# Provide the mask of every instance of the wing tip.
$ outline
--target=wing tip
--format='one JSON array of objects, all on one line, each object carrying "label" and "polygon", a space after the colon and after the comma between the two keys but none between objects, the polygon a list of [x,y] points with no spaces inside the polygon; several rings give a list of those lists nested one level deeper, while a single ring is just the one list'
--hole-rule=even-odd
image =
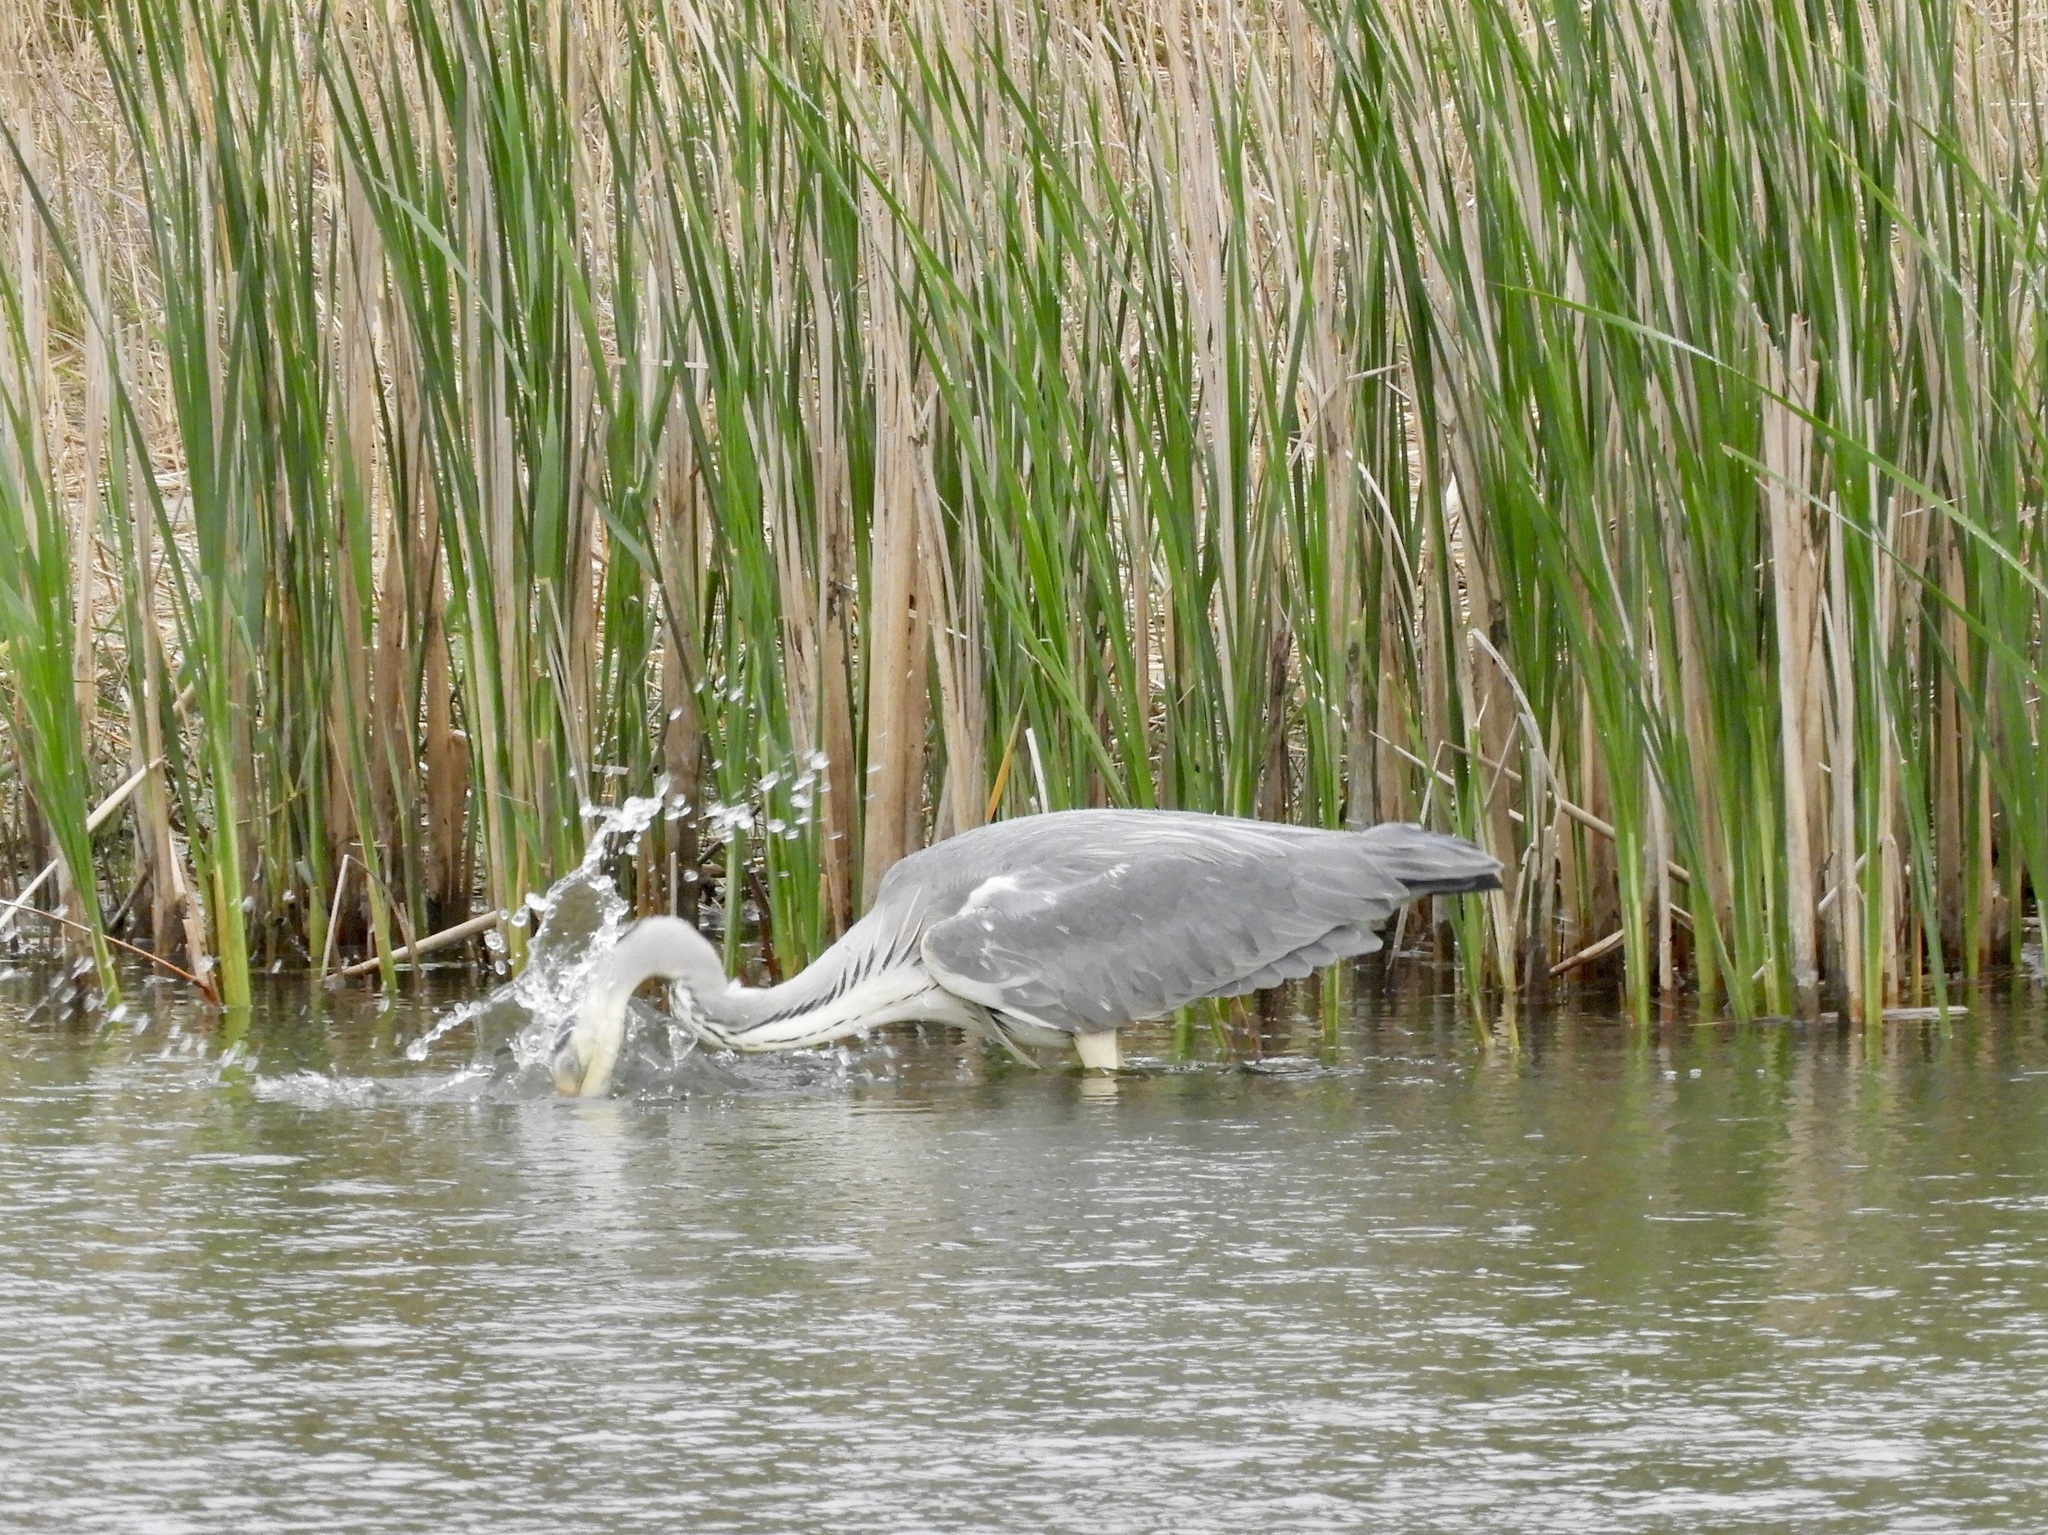
[{"label": "wing tip", "polygon": [[1411,899],[1430,896],[1481,893],[1502,888],[1502,862],[1465,838],[1404,822],[1387,822],[1366,829],[1358,834],[1372,840],[1387,872],[1401,881]]}]

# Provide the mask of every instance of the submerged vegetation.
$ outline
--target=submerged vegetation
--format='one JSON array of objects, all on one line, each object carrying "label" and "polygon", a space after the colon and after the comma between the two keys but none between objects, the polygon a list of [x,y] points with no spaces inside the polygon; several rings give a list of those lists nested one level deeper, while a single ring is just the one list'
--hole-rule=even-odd
[{"label": "submerged vegetation", "polygon": [[2044,235],[2039,21],[1943,0],[1268,0],[884,9],[610,0],[106,0],[4,39],[0,228],[0,861],[22,885],[54,863],[50,903],[114,985],[105,932],[209,975],[225,1002],[246,999],[251,968],[394,952],[481,912],[508,911],[581,856],[587,806],[668,794],[625,870],[640,909],[747,909],[771,965],[793,969],[847,922],[905,850],[994,816],[1093,803],[1177,806],[1337,824],[1413,818],[1474,836],[1508,864],[1508,888],[1458,913],[1467,978],[1503,998],[1612,966],[1637,1010],[1686,988],[1742,1014],[1910,1001],[2016,954],[2048,849],[2048,759],[2043,759]]}]

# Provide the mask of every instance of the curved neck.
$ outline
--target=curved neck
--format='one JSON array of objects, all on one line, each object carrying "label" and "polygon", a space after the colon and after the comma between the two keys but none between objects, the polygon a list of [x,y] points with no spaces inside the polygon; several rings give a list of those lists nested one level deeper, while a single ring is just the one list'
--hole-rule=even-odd
[{"label": "curved neck", "polygon": [[781,1050],[825,1042],[886,1021],[925,1016],[968,1023],[961,1004],[937,993],[919,965],[904,963],[916,954],[905,930],[864,919],[797,976],[775,987],[755,989],[728,980],[718,950],[690,924],[677,918],[658,916],[640,920],[599,962],[588,994],[554,1059],[556,1082],[561,1091],[589,1096],[606,1091],[624,1038],[627,1004],[645,981],[659,979],[682,987],[689,1027],[718,1046],[749,1051]]},{"label": "curved neck", "polygon": [[715,1024],[743,1027],[750,1009],[730,1007],[730,995],[747,993],[727,978],[719,951],[692,924],[669,915],[644,918],[627,931],[602,960],[595,981],[607,1010],[622,1010],[634,992],[649,979],[684,985],[699,1009]]},{"label": "curved neck", "polygon": [[726,979],[719,953],[692,925],[672,917],[651,917],[638,922],[598,961],[583,1002],[556,1046],[551,1065],[559,1092],[591,1097],[607,1091],[624,1039],[627,1008],[632,995],[646,980],[659,979],[685,986],[702,1032],[718,1038],[741,1021],[731,1016],[733,988]]},{"label": "curved neck", "polygon": [[844,991],[856,973],[867,974],[886,958],[895,958],[870,922],[859,922],[799,974],[771,988],[750,988],[727,978],[719,950],[691,924],[675,917],[655,916],[642,919],[621,938],[601,963],[593,988],[602,998],[606,1011],[622,1014],[629,998],[644,982],[657,979],[683,987],[707,1032],[722,1042],[763,1022],[805,1012]]}]

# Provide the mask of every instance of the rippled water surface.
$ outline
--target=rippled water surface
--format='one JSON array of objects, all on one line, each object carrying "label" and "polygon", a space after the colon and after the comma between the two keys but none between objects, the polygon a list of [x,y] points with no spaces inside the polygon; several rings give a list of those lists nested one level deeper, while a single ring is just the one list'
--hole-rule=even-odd
[{"label": "rippled water surface", "polygon": [[35,1009],[44,981],[17,974],[0,991],[0,1524],[34,1530],[1508,1531],[2048,1529],[2048,1017],[2037,995],[1867,1041],[1830,1027],[1624,1026],[1577,1015],[1536,1025],[1520,1059],[1484,1056],[1445,1000],[1364,993],[1328,1033],[1310,1017],[1271,1030],[1255,1063],[1139,1036],[1140,1071],[1112,1084],[1015,1066],[951,1037],[896,1034],[847,1055],[644,1069],[631,1097],[559,1102],[523,1078],[474,1070],[459,1030],[415,1064],[404,1055],[449,997],[393,1004],[272,992],[238,1044],[202,1013],[144,992],[124,1020],[97,1028]]}]

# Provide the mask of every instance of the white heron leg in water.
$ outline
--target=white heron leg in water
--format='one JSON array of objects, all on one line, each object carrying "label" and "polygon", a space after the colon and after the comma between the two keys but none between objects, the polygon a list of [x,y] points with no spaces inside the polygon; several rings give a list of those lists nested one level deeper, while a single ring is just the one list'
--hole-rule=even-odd
[{"label": "white heron leg in water", "polygon": [[1467,841],[1398,823],[1342,833],[1183,812],[1084,810],[1023,817],[966,831],[900,860],[886,873],[869,912],[802,973],[778,986],[754,990],[728,981],[719,952],[689,924],[666,916],[637,923],[596,966],[586,999],[556,1035],[550,1064],[560,1091],[588,1096],[608,1091],[623,1042],[628,999],[646,979],[668,980],[682,1023],[715,1047],[752,1052],[804,1048],[901,1021],[935,1022],[1050,1047],[1070,1036],[1084,1069],[1114,1074],[1121,1066],[1116,1029],[1204,998],[1227,998],[1271,987],[1380,947],[1375,930],[1409,899],[1499,888],[1499,862]]},{"label": "white heron leg in water", "polygon": [[1122,1070],[1117,1030],[1107,1030],[1078,1032],[1072,1037],[1083,1069],[1093,1071],[1116,1072]]}]

